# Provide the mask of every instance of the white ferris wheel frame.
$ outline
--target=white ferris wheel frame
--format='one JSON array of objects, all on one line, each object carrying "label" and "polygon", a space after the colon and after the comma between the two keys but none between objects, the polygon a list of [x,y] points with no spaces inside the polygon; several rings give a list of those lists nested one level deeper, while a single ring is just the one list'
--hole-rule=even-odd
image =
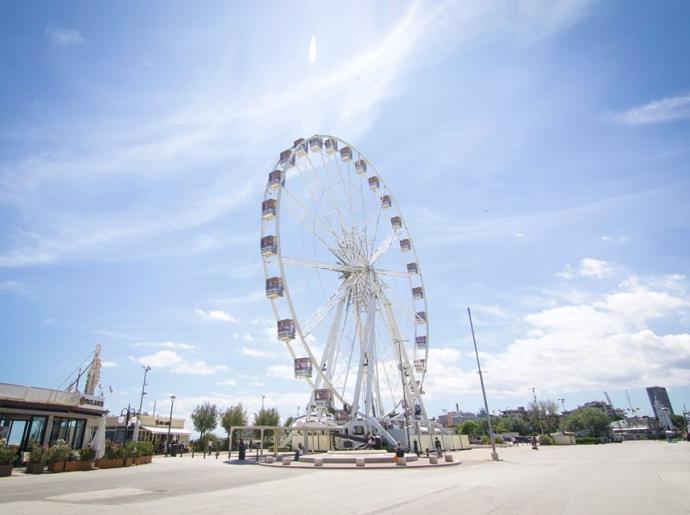
[{"label": "white ferris wheel frame", "polygon": [[[409,416],[416,420],[418,432],[420,421],[433,432],[422,397],[429,351],[429,314],[422,270],[411,234],[394,196],[380,174],[366,156],[349,143],[335,136],[318,134],[297,141],[291,148],[283,152],[272,170],[281,172],[279,185],[267,183],[262,200],[275,199],[275,214],[270,220],[261,216],[261,239],[273,235],[276,248],[272,255],[262,257],[264,279],[280,277],[283,291],[281,297],[269,297],[276,324],[281,318],[277,304],[285,302],[295,330],[294,338],[284,342],[292,359],[309,358],[316,376],[304,378],[312,391],[307,413],[314,408],[314,390],[329,389],[336,400],[352,409],[349,421],[366,420],[389,440],[396,442],[380,424],[385,419],[384,412],[373,418],[373,387],[373,366],[368,366],[365,373],[361,363],[362,348],[354,399],[344,399],[345,391],[340,393],[321,366],[327,361],[331,367],[329,356],[336,344],[334,330],[340,326],[340,318],[352,285],[350,281],[362,275],[351,273],[338,287],[324,304],[305,321],[299,320],[288,284],[287,267],[304,267],[342,273],[362,271],[361,267],[283,256],[280,231],[282,198],[283,193],[290,195],[315,222],[321,223],[318,216],[313,213],[286,188],[287,171],[294,166],[301,173],[309,173],[308,167],[322,180],[309,155],[314,153],[309,145],[313,138],[320,138],[322,146],[318,150],[326,169],[323,146],[328,138],[334,140],[341,146],[328,159],[334,161],[342,181],[342,175],[340,150],[346,146],[352,150],[346,173],[361,175],[349,169],[356,156],[365,162],[367,173],[360,180],[366,181],[368,176],[378,178],[381,195],[389,196],[391,209],[399,216],[400,228],[394,228],[375,250],[376,234],[372,242],[372,253],[367,255],[369,266],[367,272],[372,275],[371,283],[376,291],[369,299],[370,304],[367,309],[367,320],[372,320],[371,329],[368,323],[364,330],[373,332],[366,340],[375,346],[374,322],[376,317],[376,297],[384,307],[384,324],[398,354],[398,374],[402,384],[402,398],[398,401],[401,411],[385,420],[390,423],[405,423],[409,434]],[[413,357],[411,362],[401,336],[392,304],[386,295],[383,280],[385,276],[406,277],[412,311],[414,331]],[[380,257],[401,239],[402,234],[409,241],[409,249],[399,253],[411,256],[417,268],[414,274],[383,269],[374,266]],[[320,322],[335,308],[336,312],[321,359],[314,355],[306,339]],[[416,341],[419,325],[424,325],[423,371],[415,368],[419,348]],[[334,252],[315,230],[313,236]],[[421,299],[414,295],[413,286],[421,287]],[[302,145],[304,156],[297,157],[298,143]],[[359,399],[362,384],[365,384],[365,399]],[[329,227],[323,227],[329,233],[337,239],[338,235]],[[419,324],[417,318],[420,311],[424,313],[423,323]],[[421,407],[420,419],[411,407]],[[307,167],[300,167],[299,163],[306,163]],[[412,275],[417,276],[413,285]],[[378,216],[384,210],[380,206]],[[377,398],[381,404],[380,391]],[[364,248],[369,246],[365,239]],[[366,384],[363,376],[366,372]]]}]

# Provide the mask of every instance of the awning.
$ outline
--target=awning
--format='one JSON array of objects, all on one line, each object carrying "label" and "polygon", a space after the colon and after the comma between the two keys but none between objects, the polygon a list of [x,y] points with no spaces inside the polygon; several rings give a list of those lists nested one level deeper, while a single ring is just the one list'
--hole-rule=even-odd
[{"label": "awning", "polygon": [[[159,427],[141,426],[140,429],[148,431],[154,434],[168,434],[168,427]],[[183,429],[178,429],[172,428],[169,430],[171,435],[190,435],[192,431],[188,431]]]}]

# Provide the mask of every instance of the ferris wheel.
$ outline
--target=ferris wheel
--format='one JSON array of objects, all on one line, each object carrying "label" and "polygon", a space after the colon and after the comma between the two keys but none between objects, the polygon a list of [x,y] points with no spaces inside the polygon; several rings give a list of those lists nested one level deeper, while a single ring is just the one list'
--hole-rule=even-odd
[{"label": "ferris wheel", "polygon": [[305,140],[301,138],[282,153],[269,175],[262,204],[261,243],[266,292],[276,320],[277,338],[283,342],[293,362],[295,376],[308,384],[311,392],[306,415],[340,428],[364,423],[368,431],[379,433],[391,443],[400,442],[399,433],[406,430],[409,442],[410,425],[430,427],[422,396],[429,351],[429,319],[421,267],[405,220],[391,192],[378,172],[362,153],[341,139],[325,135],[315,135]]}]

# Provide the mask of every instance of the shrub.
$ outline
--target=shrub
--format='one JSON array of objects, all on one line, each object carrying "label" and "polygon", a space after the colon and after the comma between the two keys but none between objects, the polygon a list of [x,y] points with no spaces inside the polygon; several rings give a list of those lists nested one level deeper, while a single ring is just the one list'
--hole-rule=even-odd
[{"label": "shrub", "polygon": [[538,437],[540,446],[541,445],[553,445],[555,444],[554,440],[550,435],[546,434],[543,434]]},{"label": "shrub", "polygon": [[[483,435],[480,440],[480,444],[485,445],[490,445],[491,443],[489,436],[485,435]],[[504,440],[499,436],[494,436],[494,440],[495,444],[503,444]]]},{"label": "shrub", "polygon": [[116,444],[109,440],[108,440],[105,447],[104,456],[107,459],[115,459],[123,457],[122,449]]},{"label": "shrub", "polygon": [[500,436],[495,436],[494,440],[495,442],[495,444],[503,444],[504,442],[503,438]]},{"label": "shrub", "polygon": [[137,456],[152,456],[154,453],[153,443],[149,442],[137,442],[136,446],[137,448]]},{"label": "shrub", "polygon": [[599,444],[600,442],[599,438],[593,437],[579,437],[581,438],[576,438],[576,443],[579,444],[584,445],[595,444]]},{"label": "shrub", "polygon": [[30,460],[29,458],[30,463],[36,463],[45,464],[47,457],[47,448],[36,443],[34,443],[31,449],[30,456]]},{"label": "shrub", "polygon": [[8,446],[5,437],[0,440],[0,465],[10,465],[16,460],[18,452],[18,448],[14,446]]},{"label": "shrub", "polygon": [[129,440],[124,445],[122,449],[123,450],[123,454],[125,458],[130,458],[135,456],[136,454],[136,442]]},{"label": "shrub", "polygon": [[66,461],[70,455],[70,449],[64,440],[60,439],[55,442],[55,444],[47,450],[47,458],[49,463],[54,463],[62,461]]},{"label": "shrub", "polygon": [[93,449],[89,448],[84,448],[79,451],[79,460],[82,461],[92,461],[95,457],[95,452]]},{"label": "shrub", "polygon": [[68,455],[67,461],[80,461],[80,454],[79,450],[70,450],[69,454]]}]

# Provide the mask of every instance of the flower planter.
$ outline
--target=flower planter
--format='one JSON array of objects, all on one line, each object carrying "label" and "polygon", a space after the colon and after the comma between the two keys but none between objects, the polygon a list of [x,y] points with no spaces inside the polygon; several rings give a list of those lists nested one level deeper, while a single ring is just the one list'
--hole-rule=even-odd
[{"label": "flower planter", "polygon": [[101,458],[96,460],[95,464],[97,468],[101,469],[116,468],[122,467],[124,461],[120,458]]},{"label": "flower planter", "polygon": [[4,464],[0,465],[0,477],[6,477],[11,476],[13,467],[12,468],[12,464]]},{"label": "flower planter", "polygon": [[123,465],[124,467],[128,467],[132,465],[133,463],[133,457],[123,458]]},{"label": "flower planter", "polygon": [[144,462],[146,464],[148,464],[152,463],[152,456],[150,455],[146,456],[143,456]]},{"label": "flower planter", "polygon": [[33,463],[29,462],[26,467],[26,472],[29,474],[43,474],[44,472],[45,465],[41,462],[37,463]]},{"label": "flower planter", "polygon": [[81,471],[87,471],[92,470],[92,461],[88,460],[84,460],[86,461],[81,461],[77,462],[78,464],[78,470]]},{"label": "flower planter", "polygon": [[80,461],[67,461],[65,462],[64,463],[64,471],[67,472],[73,472],[79,470]]},{"label": "flower planter", "polygon": [[49,469],[51,473],[59,473],[64,471],[65,463],[64,461],[56,461],[58,462],[53,462],[48,465],[48,469]]}]

